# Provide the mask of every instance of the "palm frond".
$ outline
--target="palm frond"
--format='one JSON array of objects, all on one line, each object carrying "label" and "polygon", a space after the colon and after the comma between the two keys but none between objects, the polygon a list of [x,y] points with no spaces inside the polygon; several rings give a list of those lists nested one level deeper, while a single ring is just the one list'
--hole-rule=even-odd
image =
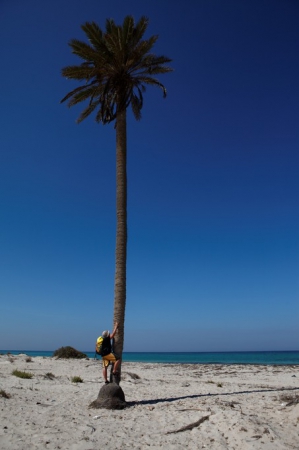
[{"label": "palm frond", "polygon": [[113,57],[115,61],[119,61],[119,55],[122,55],[122,51],[123,49],[121,31],[118,27],[115,27],[111,33],[106,35],[105,38],[106,44],[109,51]]},{"label": "palm frond", "polygon": [[155,35],[150,38],[146,40],[140,41],[138,43],[132,50],[131,56],[135,61],[139,59],[141,59],[151,50],[158,38],[158,37],[159,36]]},{"label": "palm frond", "polygon": [[161,65],[166,64],[171,62],[173,61],[169,58],[165,56],[157,56],[153,54],[149,54],[145,56],[144,59],[145,64],[152,65],[150,66],[157,65]]},{"label": "palm frond", "polygon": [[71,107],[86,100],[91,97],[93,98],[96,92],[96,91],[95,87],[89,87],[91,88],[86,88],[76,93],[72,96],[70,102],[69,100],[68,106]]},{"label": "palm frond", "polygon": [[140,77],[140,82],[143,83],[153,86],[156,86],[160,88],[163,92],[163,97],[166,97],[167,93],[165,86],[160,82],[156,79],[152,77],[149,77],[144,76]]},{"label": "palm frond", "polygon": [[157,66],[153,65],[154,66],[150,66],[140,71],[140,74],[144,73],[145,74],[154,75],[161,74],[171,72],[174,70],[172,68],[168,66],[164,66],[158,65]]},{"label": "palm frond", "polygon": [[96,83],[94,82],[93,82],[88,85],[82,86],[80,86],[69,92],[60,102],[61,103],[62,103],[67,100],[78,92],[79,92]]},{"label": "palm frond", "polygon": [[[148,70],[149,72],[155,68],[160,66],[163,67],[169,67],[164,65],[166,64],[172,61],[172,60],[164,56],[161,56],[157,57],[156,55],[152,54],[147,54],[147,55],[140,59],[138,65],[136,65],[136,70],[139,69]],[[171,69],[168,71],[170,71],[174,70],[172,68],[168,68]]]},{"label": "palm frond", "polygon": [[82,29],[88,37],[89,41],[94,48],[100,51],[102,51],[103,47],[103,35],[102,31],[98,25],[94,22],[86,22],[85,24],[81,26]]},{"label": "palm frond", "polygon": [[133,95],[131,99],[131,106],[134,116],[136,120],[140,120],[141,118],[141,112],[142,106],[141,108],[139,104],[138,97],[134,95]]},{"label": "palm frond", "polygon": [[95,109],[98,105],[98,103],[91,103],[93,104],[89,104],[82,112],[79,117],[76,121],[78,124],[80,123],[90,115]]},{"label": "palm frond", "polygon": [[147,17],[143,15],[137,23],[132,34],[132,36],[131,43],[133,49],[142,38],[147,28],[149,21]]},{"label": "palm frond", "polygon": [[116,27],[116,25],[113,19],[112,20],[111,18],[106,20],[106,35],[109,35],[113,33]]},{"label": "palm frond", "polygon": [[89,65],[83,65],[83,64],[79,66],[68,66],[62,69],[62,76],[71,79],[82,80],[86,79],[87,80],[91,79],[95,74],[95,70],[94,67],[90,67]]},{"label": "palm frond", "polygon": [[69,43],[69,45],[72,49],[72,53],[75,54],[86,61],[90,61],[98,59],[97,58],[97,54],[95,50],[88,44],[84,42],[80,41],[76,39],[72,39]]},{"label": "palm frond", "polygon": [[124,43],[126,44],[129,42],[130,42],[134,29],[134,18],[131,16],[126,16],[123,22],[122,30],[123,38]]},{"label": "palm frond", "polygon": [[136,86],[136,87],[138,95],[132,91],[130,102],[133,113],[136,120],[140,120],[141,118],[141,112],[143,105],[143,93],[146,89],[144,85]]}]

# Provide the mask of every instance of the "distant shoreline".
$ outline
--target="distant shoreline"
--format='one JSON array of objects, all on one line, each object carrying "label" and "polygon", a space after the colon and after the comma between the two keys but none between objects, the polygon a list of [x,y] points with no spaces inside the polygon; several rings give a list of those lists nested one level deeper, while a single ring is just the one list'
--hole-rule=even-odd
[{"label": "distant shoreline", "polygon": [[[130,362],[176,364],[247,364],[270,365],[299,365],[299,351],[290,350],[292,351],[274,351],[222,352],[123,352],[123,361]],[[5,354],[9,353],[13,355],[24,354],[33,357],[39,356],[52,358],[54,351],[11,350],[0,350],[0,354]],[[94,351],[91,352],[85,351],[86,356],[91,359],[100,359],[96,357]]]}]

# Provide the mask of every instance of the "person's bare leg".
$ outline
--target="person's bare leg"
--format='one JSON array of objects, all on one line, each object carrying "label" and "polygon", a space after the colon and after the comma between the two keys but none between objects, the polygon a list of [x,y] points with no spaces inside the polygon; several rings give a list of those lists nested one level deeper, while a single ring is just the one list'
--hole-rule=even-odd
[{"label": "person's bare leg", "polygon": [[110,374],[110,378],[109,380],[112,384],[113,380],[114,365],[114,364],[112,361],[111,365]]},{"label": "person's bare leg", "polygon": [[113,371],[113,374],[115,374],[118,370],[121,360],[120,359],[118,360],[114,363]]},{"label": "person's bare leg", "polygon": [[107,367],[103,367],[103,375],[105,382],[108,381],[107,378]]},{"label": "person's bare leg", "polygon": [[119,385],[120,381],[120,370],[117,369],[120,369],[121,360],[119,358],[114,364],[113,372],[112,376],[113,382]]}]

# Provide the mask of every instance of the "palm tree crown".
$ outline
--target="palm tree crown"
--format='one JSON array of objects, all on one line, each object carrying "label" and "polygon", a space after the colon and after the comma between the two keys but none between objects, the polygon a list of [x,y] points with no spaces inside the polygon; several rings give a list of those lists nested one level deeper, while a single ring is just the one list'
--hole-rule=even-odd
[{"label": "palm tree crown", "polygon": [[122,26],[116,25],[112,19],[106,20],[106,29],[104,33],[95,22],[88,22],[81,26],[89,40],[89,44],[73,38],[69,43],[73,53],[84,60],[80,65],[68,66],[62,69],[62,75],[68,79],[85,80],[85,84],[69,92],[60,102],[68,101],[68,107],[89,99],[88,105],[82,112],[77,121],[79,123],[97,109],[96,121],[105,124],[116,119],[118,113],[124,110],[131,105],[134,116],[138,121],[141,117],[141,111],[143,104],[143,95],[147,85],[157,86],[162,89],[164,97],[167,89],[154,76],[172,71],[167,65],[172,60],[164,56],[157,56],[151,53],[151,49],[159,37],[155,35],[147,39],[142,39],[148,25],[148,19],[144,16],[135,24],[133,16],[126,16]]}]

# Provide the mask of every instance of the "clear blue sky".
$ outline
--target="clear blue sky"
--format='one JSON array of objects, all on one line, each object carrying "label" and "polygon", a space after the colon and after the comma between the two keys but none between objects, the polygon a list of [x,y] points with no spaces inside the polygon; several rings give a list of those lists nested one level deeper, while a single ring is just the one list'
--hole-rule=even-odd
[{"label": "clear blue sky", "polygon": [[150,17],[148,35],[160,34],[154,51],[172,58],[174,71],[160,78],[169,91],[165,101],[159,89],[147,89],[142,119],[137,123],[129,113],[128,130],[128,264],[125,351],[188,351],[299,350],[299,213],[298,209],[299,189],[299,61],[299,0],[164,0],[158,1],[82,0],[0,0],[1,67],[0,204],[0,349],[54,350],[60,346],[71,345],[81,350],[93,350],[95,340],[102,330],[112,327],[114,284],[115,222],[115,131],[113,126],[96,125],[93,116],[78,126],[75,122],[83,106],[70,109],[59,100],[76,85],[61,76],[61,67],[81,61],[72,55],[68,43],[71,38],[86,39],[80,27],[86,21],[95,21],[104,26],[106,18],[113,17],[119,24],[127,14]]}]

